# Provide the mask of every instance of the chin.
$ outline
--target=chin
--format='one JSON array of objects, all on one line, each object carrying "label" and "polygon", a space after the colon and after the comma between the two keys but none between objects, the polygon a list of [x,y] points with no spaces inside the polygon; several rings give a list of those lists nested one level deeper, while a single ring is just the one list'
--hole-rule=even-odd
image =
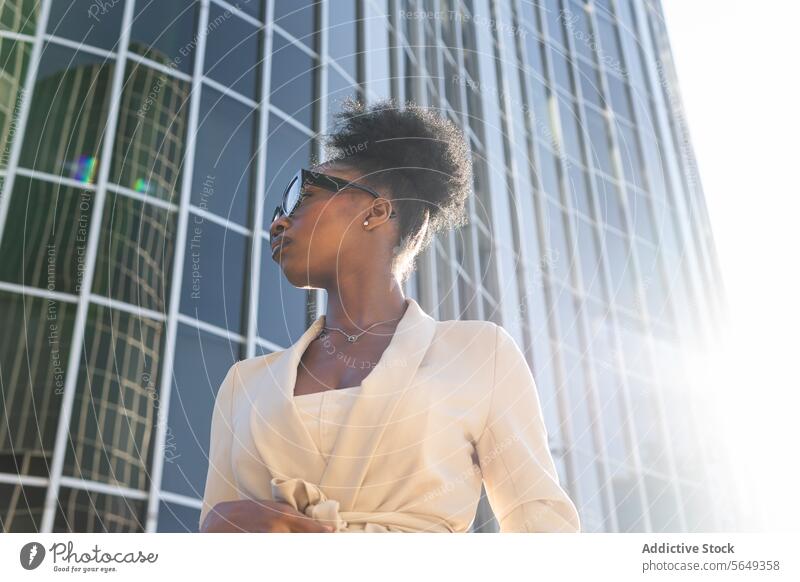
[{"label": "chin", "polygon": [[313,282],[316,278],[313,271],[309,270],[307,263],[302,265],[298,265],[287,263],[281,265],[283,273],[289,283],[294,287],[304,289],[318,287]]}]

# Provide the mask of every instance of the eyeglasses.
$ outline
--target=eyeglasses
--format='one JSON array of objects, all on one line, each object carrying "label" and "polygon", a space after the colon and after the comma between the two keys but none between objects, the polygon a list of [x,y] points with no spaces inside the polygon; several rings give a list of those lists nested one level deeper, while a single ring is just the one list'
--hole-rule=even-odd
[{"label": "eyeglasses", "polygon": [[[271,223],[281,216],[292,216],[305,193],[306,186],[310,185],[315,186],[335,194],[348,188],[353,188],[361,190],[370,194],[376,198],[381,198],[380,194],[368,187],[345,179],[321,173],[302,168],[296,173],[287,186],[282,197],[281,203],[275,208]],[[392,218],[396,217],[396,212],[392,211],[389,217]]]}]

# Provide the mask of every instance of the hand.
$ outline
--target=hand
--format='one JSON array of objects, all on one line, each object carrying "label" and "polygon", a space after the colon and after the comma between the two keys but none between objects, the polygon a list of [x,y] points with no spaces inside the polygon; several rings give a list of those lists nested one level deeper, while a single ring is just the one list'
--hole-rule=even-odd
[{"label": "hand", "polygon": [[201,533],[260,532],[287,533],[322,533],[333,532],[332,528],[295,510],[290,504],[269,500],[238,500],[217,503],[208,513],[200,530]]}]

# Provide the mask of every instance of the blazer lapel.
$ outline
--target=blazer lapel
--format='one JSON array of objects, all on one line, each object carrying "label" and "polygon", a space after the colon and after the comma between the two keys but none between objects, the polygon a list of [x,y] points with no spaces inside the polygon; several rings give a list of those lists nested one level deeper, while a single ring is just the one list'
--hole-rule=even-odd
[{"label": "blazer lapel", "polygon": [[[305,349],[322,329],[325,320],[323,315],[315,320],[296,342],[281,352],[270,362],[265,362],[255,381],[255,385],[259,386],[250,415],[250,429],[256,447],[273,477],[294,478],[299,477],[316,483],[321,478],[325,463],[322,455],[308,431],[294,404],[294,388],[297,376],[297,369]],[[299,467],[303,471],[298,474]]]},{"label": "blazer lapel", "polygon": [[406,297],[407,307],[389,343],[374,368],[364,379],[359,392],[345,416],[327,464],[308,431],[294,403],[294,390],[298,366],[307,346],[323,330],[325,315],[318,317],[296,342],[264,365],[255,378],[256,385],[260,387],[255,397],[249,420],[254,444],[273,477],[284,479],[300,478],[320,485],[346,509],[353,506],[375,451],[386,429],[409,387],[432,341],[436,327],[436,320],[426,313],[413,298]]}]

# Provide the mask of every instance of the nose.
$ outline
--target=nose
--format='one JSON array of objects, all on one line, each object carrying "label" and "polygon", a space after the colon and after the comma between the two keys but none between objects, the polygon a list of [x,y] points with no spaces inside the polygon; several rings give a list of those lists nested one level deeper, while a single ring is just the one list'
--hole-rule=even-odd
[{"label": "nose", "polygon": [[289,218],[285,215],[281,215],[273,221],[271,225],[269,230],[270,234],[270,240],[272,240],[276,237],[282,233],[287,229],[288,225]]}]

